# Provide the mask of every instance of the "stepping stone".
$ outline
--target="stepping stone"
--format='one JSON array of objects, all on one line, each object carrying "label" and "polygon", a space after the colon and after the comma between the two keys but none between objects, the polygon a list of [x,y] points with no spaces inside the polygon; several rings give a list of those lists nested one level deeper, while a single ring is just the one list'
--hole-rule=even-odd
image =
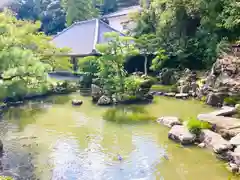
[{"label": "stepping stone", "polygon": [[206,129],[204,131],[203,129],[200,135],[200,138],[201,142],[205,144],[207,148],[208,148],[212,149],[215,153],[220,154],[229,150],[233,148],[233,147],[230,142],[224,139],[223,139],[221,135],[214,132],[210,130]]},{"label": "stepping stone", "polygon": [[175,95],[176,98],[183,99],[187,99],[189,96],[189,94],[185,93],[179,93]]},{"label": "stepping stone", "polygon": [[157,119],[157,122],[161,124],[170,128],[175,125],[181,125],[181,123],[179,119],[180,118],[168,116],[166,117],[161,117]]},{"label": "stepping stone", "polygon": [[215,116],[231,116],[237,113],[237,111],[235,107],[225,106],[224,105],[221,109],[210,113],[208,114]]},{"label": "stepping stone", "polygon": [[194,143],[196,138],[196,135],[189,132],[189,130],[184,126],[178,125],[176,125],[172,127],[168,134],[168,138],[173,140],[177,142],[179,142],[184,145],[189,145]]},{"label": "stepping stone", "polygon": [[212,115],[211,113],[209,114],[199,114],[197,118],[202,121],[203,121],[207,122],[215,126],[217,130],[224,129],[230,130],[240,128],[240,119],[236,118],[220,116],[218,116]]}]

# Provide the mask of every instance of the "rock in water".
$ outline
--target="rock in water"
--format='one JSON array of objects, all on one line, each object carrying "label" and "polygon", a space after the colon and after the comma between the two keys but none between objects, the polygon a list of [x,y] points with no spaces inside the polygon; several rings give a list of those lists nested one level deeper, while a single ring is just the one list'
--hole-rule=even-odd
[{"label": "rock in water", "polygon": [[107,96],[103,95],[104,96],[101,96],[97,103],[97,105],[108,105],[112,104],[112,103],[111,99]]},{"label": "rock in water", "polygon": [[194,143],[196,138],[196,135],[189,132],[189,130],[185,127],[180,125],[176,125],[172,127],[168,134],[168,137],[173,140],[179,142],[184,145],[189,145]]},{"label": "rock in water", "polygon": [[201,131],[200,139],[204,144],[205,142],[206,147],[212,149],[215,153],[220,154],[227,151],[232,149],[233,147],[230,143],[230,142],[222,138],[221,135],[214,132],[210,130],[206,129]]},{"label": "rock in water", "polygon": [[181,124],[180,120],[176,117],[173,117],[169,116],[167,117],[161,117],[157,119],[157,122],[166,126],[170,128],[174,126],[175,125],[181,125]]},{"label": "rock in water", "polygon": [[81,100],[72,100],[72,105],[77,106],[78,106],[82,105],[83,101]]}]

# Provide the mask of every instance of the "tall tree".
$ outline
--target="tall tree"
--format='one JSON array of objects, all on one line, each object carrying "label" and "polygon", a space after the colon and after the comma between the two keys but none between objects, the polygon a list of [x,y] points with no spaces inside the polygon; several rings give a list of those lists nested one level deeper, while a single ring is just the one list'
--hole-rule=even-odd
[{"label": "tall tree", "polygon": [[72,23],[79,21],[81,21],[93,18],[98,16],[99,13],[97,8],[94,6],[96,5],[94,1],[92,0],[63,0],[62,3],[64,8],[66,12],[66,22],[69,27]]},{"label": "tall tree", "polygon": [[134,31],[136,36],[140,36],[143,34],[153,33],[158,40],[159,46],[165,49],[169,57],[169,61],[166,61],[165,65],[177,67],[198,68],[196,69],[208,67],[215,61],[218,54],[219,45],[221,45],[223,40],[234,41],[240,37],[240,16],[239,12],[240,4],[235,0],[173,0],[169,1],[163,0],[152,0],[150,6],[144,9],[139,15],[137,19],[137,25]]},{"label": "tall tree", "polygon": [[25,19],[35,21],[41,21],[42,24],[40,30],[44,31],[47,34],[55,34],[65,28],[65,12],[61,5],[61,0],[13,0],[13,1],[9,6],[11,10],[15,13],[17,18],[20,19]]},{"label": "tall tree", "polygon": [[43,31],[47,34],[55,34],[58,32],[62,31],[65,27],[65,12],[61,5],[61,1],[59,0],[41,0],[41,6],[40,19],[42,23],[41,30]]}]

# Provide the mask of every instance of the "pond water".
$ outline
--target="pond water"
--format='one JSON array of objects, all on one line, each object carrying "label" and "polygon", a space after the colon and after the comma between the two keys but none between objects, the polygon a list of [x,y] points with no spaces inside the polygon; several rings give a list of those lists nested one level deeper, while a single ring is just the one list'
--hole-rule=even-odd
[{"label": "pond water", "polygon": [[[159,125],[155,122],[136,124],[117,124],[103,120],[102,115],[108,108],[94,106],[88,97],[82,97],[77,94],[72,94],[68,96],[57,96],[39,101],[30,102],[23,106],[12,108],[4,114],[0,123],[1,133],[1,138],[3,139],[5,152],[3,156],[0,169],[3,175],[14,175],[16,179],[27,180],[32,180],[36,179],[43,180],[156,180],[204,180],[206,179],[217,180],[237,179],[237,177],[232,177],[226,170],[223,162],[219,161],[215,157],[210,151],[197,148],[198,147],[183,147],[167,139],[168,129]],[[199,113],[211,111],[212,109],[201,104],[193,100],[186,101],[170,99],[162,97],[156,97],[153,104],[148,105],[144,105],[147,111],[157,117],[165,115],[178,116],[184,119],[191,117],[195,117]],[[82,99],[84,102],[81,107],[72,107],[71,102],[72,98]]]}]

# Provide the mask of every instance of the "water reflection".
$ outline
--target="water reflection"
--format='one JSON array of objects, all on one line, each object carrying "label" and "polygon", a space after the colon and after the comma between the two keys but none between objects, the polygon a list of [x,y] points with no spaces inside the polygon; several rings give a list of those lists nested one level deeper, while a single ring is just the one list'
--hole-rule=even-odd
[{"label": "water reflection", "polygon": [[[128,157],[124,157],[122,161],[116,159],[112,159],[112,154],[102,152],[101,142],[101,138],[99,139],[94,138],[90,140],[88,148],[84,149],[80,148],[76,140],[72,139],[59,139],[54,146],[53,151],[51,156],[51,160],[54,164],[52,180],[57,180],[59,179],[64,180],[125,180],[134,179],[151,180],[155,178],[154,172],[156,171],[155,167],[160,161],[166,153],[164,149],[159,147],[156,143],[149,138],[143,137],[133,136],[133,140],[132,143],[134,144],[135,148]],[[151,152],[148,150],[151,149]],[[114,155],[117,156],[117,153]]]}]

